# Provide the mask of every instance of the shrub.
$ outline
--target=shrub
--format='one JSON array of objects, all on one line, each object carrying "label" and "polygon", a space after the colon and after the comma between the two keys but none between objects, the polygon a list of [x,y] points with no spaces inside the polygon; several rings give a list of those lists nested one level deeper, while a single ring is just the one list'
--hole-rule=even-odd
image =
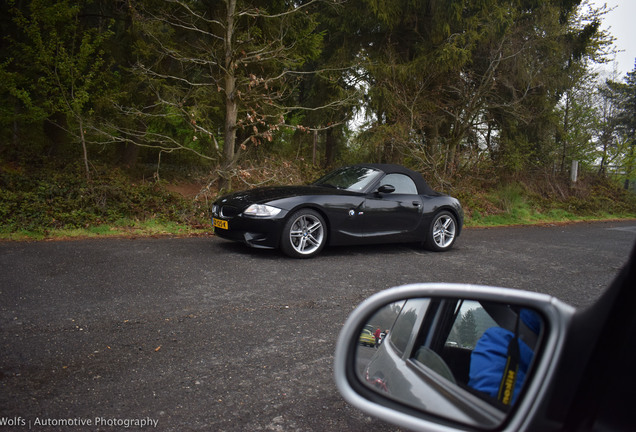
[{"label": "shrub", "polygon": [[49,165],[40,170],[28,173],[24,170],[0,170],[0,204],[1,230],[6,233],[17,232],[23,230],[40,232],[52,229],[63,229],[84,228],[106,224],[113,224],[121,220],[142,221],[153,219],[181,224],[201,224],[201,213],[196,203],[166,191],[163,183],[152,181],[134,181],[119,169],[99,169],[93,180],[88,182],[83,175],[83,168],[77,164],[62,168]]}]

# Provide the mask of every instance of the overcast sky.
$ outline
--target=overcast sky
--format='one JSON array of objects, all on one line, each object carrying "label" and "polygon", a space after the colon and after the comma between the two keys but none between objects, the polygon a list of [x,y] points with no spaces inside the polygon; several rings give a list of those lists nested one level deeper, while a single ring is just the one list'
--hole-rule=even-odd
[{"label": "overcast sky", "polygon": [[[590,0],[596,6],[601,6],[606,3],[607,6],[614,9],[605,16],[603,21],[602,28],[609,31],[616,39],[615,44],[618,49],[623,50],[616,55],[617,69],[619,73],[619,78],[624,78],[627,73],[634,70],[636,54],[636,0]],[[608,66],[610,70],[613,68]]]}]

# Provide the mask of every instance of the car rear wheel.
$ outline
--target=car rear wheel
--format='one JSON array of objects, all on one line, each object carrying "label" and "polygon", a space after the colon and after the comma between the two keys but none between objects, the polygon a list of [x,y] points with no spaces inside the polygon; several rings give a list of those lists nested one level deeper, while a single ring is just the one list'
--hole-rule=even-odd
[{"label": "car rear wheel", "polygon": [[292,214],[287,221],[283,230],[281,246],[282,251],[289,256],[299,258],[309,258],[318,254],[323,248],[326,242],[326,225],[322,216],[316,211],[309,209],[302,209]]},{"label": "car rear wheel", "polygon": [[436,251],[445,251],[450,249],[453,245],[456,239],[457,223],[453,214],[447,211],[441,211],[435,215],[429,229],[425,245],[429,250]]}]

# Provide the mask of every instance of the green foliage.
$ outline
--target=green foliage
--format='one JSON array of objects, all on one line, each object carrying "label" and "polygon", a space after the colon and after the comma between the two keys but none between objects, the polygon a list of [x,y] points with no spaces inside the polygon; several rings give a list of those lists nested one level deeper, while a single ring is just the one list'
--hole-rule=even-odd
[{"label": "green foliage", "polygon": [[636,218],[636,195],[625,190],[622,185],[595,173],[584,172],[576,184],[571,184],[567,178],[538,175],[516,179],[508,179],[495,186],[475,185],[467,185],[468,191],[461,185],[457,186],[457,195],[464,207],[467,217],[467,226],[490,226],[547,223],[602,219],[614,217]]},{"label": "green foliage", "polygon": [[[12,32],[4,37],[9,43],[7,53],[11,56],[0,67],[0,77],[7,77],[0,85],[0,94],[4,95],[13,112],[22,114],[13,117],[13,144],[16,145],[19,130],[41,122],[57,130],[57,136],[50,134],[52,143],[58,148],[67,143],[68,137],[73,137],[73,143],[81,143],[86,175],[90,175],[89,171],[86,132],[90,120],[95,114],[96,101],[110,91],[110,77],[104,49],[105,43],[114,33],[109,29],[112,19],[104,19],[99,26],[80,20],[81,14],[91,2],[31,0],[27,2],[10,1],[7,13],[11,21]],[[0,114],[11,116],[8,110]],[[22,153],[16,148],[11,153]]]},{"label": "green foliage", "polygon": [[[605,9],[590,9],[580,1],[426,0],[364,0],[360,2],[298,2],[251,0],[165,2],[161,0],[141,0],[127,3],[102,0],[8,0],[0,3],[0,98],[0,158],[36,166],[44,155],[59,164],[84,157],[86,173],[91,172],[89,160],[101,166],[124,167],[154,174],[203,170],[234,179],[247,169],[281,159],[295,166],[311,159],[316,131],[317,165],[327,166],[364,161],[401,162],[425,173],[445,191],[463,178],[478,178],[485,172],[494,178],[538,171],[566,175],[572,160],[579,160],[583,172],[597,171],[633,183],[636,166],[634,146],[634,71],[622,82],[608,82],[604,101],[613,103],[614,111],[603,114],[590,72],[590,62],[602,60],[612,36],[599,30]],[[486,186],[485,190],[457,189],[473,214],[485,218],[504,214],[529,221],[546,212],[565,218],[564,213],[591,212],[598,203],[568,192],[569,201],[557,196],[564,209],[553,208],[521,189]],[[83,212],[105,218],[91,203],[100,201],[98,183],[111,180],[97,169],[89,200],[64,210],[62,203],[70,194],[50,187],[48,201],[61,209],[55,221],[89,219]],[[18,190],[3,190],[5,202],[24,198],[35,206],[42,198],[39,188],[27,188],[25,196],[8,196]],[[366,111],[368,122],[356,136],[346,128],[355,111]],[[241,176],[238,185],[259,183]]]},{"label": "green foliage", "polygon": [[[549,1],[539,2],[515,2],[492,0],[473,2],[458,1],[440,2],[402,0],[394,2],[367,0],[369,14],[376,20],[376,25],[359,31],[373,41],[363,50],[368,88],[368,107],[377,117],[371,128],[375,139],[367,142],[379,150],[383,161],[402,161],[408,158],[419,159],[422,168],[452,176],[465,166],[471,166],[477,158],[487,155],[499,170],[518,172],[552,165],[556,156],[555,136],[561,120],[557,114],[557,107],[564,92],[585,78],[586,66],[591,59],[598,59],[608,39],[598,29],[599,12],[586,13],[576,2]],[[568,127],[563,138],[581,144],[587,135],[579,128]],[[579,156],[573,151],[568,157]]]},{"label": "green foliage", "polygon": [[198,213],[197,204],[165,191],[161,182],[133,181],[121,171],[104,168],[96,180],[89,182],[82,176],[82,169],[79,163],[62,168],[49,165],[33,174],[32,168],[18,168],[7,165],[0,168],[0,218],[3,222],[0,230],[4,233],[24,231],[45,233],[51,230],[97,227],[104,225],[130,224],[136,222],[150,220],[194,226],[208,223]]},{"label": "green foliage", "polygon": [[9,11],[15,24],[15,33],[8,36],[12,44],[13,53],[16,57],[8,60],[5,64],[7,74],[25,74],[31,80],[25,80],[20,84],[14,81],[8,90],[22,101],[26,107],[38,107],[47,115],[60,111],[68,113],[72,116],[80,114],[86,109],[90,101],[107,83],[103,74],[105,66],[103,45],[114,33],[106,28],[84,28],[77,18],[86,2],[59,1],[54,3],[41,0],[31,0],[28,8],[11,7]]}]

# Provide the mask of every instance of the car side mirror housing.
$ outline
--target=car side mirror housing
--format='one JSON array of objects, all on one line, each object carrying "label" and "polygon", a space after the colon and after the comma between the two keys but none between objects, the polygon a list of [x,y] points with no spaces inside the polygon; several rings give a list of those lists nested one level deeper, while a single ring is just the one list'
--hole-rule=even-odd
[{"label": "car side mirror housing", "polygon": [[512,431],[525,430],[531,423],[547,393],[561,356],[568,327],[574,314],[574,308],[548,295],[531,292],[484,286],[452,284],[413,284],[382,291],[367,299],[351,313],[340,333],[335,353],[334,374],[337,387],[347,402],[371,415],[404,428],[426,431],[464,430],[468,428]]},{"label": "car side mirror housing", "polygon": [[395,192],[395,187],[389,184],[385,184],[385,185],[380,186],[377,191],[379,193],[384,193],[389,194]]}]

